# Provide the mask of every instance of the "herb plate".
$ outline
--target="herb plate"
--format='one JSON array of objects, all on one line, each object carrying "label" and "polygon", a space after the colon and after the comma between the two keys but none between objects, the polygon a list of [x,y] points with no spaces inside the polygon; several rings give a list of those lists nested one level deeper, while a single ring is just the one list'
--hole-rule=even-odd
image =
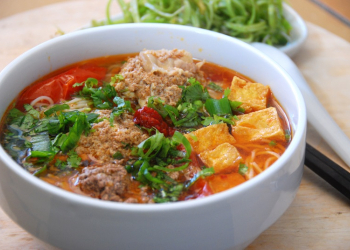
[{"label": "herb plate", "polygon": [[[292,27],[291,33],[289,37],[290,39],[286,45],[282,46],[276,46],[278,49],[290,57],[292,57],[298,52],[305,41],[308,33],[306,25],[304,21],[296,11],[291,7],[285,3],[283,3],[284,13],[286,19]],[[82,27],[83,29],[95,27],[92,23],[99,23],[104,25],[108,25],[106,19],[102,19],[104,20],[95,21]],[[119,13],[111,18],[112,21],[116,21],[123,18],[123,14]]]}]

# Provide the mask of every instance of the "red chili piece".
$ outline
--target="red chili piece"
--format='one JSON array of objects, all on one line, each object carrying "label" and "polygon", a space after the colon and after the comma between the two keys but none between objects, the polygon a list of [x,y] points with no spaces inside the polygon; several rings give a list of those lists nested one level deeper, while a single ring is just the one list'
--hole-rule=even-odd
[{"label": "red chili piece", "polygon": [[143,108],[137,110],[134,115],[134,120],[133,118],[134,123],[146,128],[155,128],[166,136],[171,136],[174,132],[174,130],[170,127],[168,125],[157,111],[151,108],[147,107],[143,107]]}]

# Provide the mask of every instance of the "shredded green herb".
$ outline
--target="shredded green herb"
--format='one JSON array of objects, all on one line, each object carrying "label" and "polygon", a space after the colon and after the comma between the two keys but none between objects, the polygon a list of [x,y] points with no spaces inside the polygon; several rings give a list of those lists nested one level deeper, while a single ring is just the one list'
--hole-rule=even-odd
[{"label": "shredded green herb", "polygon": [[215,31],[238,38],[246,42],[261,42],[276,46],[281,46],[287,44],[290,39],[289,37],[292,26],[286,19],[283,12],[283,0],[198,0],[130,0],[132,1],[117,0],[117,1],[124,15],[120,18],[114,20],[111,16],[111,8],[113,0],[109,0],[106,7],[106,20],[102,22],[92,21],[92,26],[110,25],[124,23],[165,23],[187,25]]}]

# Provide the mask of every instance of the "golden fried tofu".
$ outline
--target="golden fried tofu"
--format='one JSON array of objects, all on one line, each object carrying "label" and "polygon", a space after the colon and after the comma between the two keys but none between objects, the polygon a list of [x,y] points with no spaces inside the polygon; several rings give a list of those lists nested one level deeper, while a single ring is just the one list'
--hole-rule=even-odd
[{"label": "golden fried tofu", "polygon": [[228,126],[224,123],[220,123],[222,124],[217,124],[202,128],[188,134],[185,134],[185,136],[189,141],[193,149],[197,154],[201,153],[206,150],[211,150],[215,148],[219,145],[226,142],[232,144],[236,142],[235,138],[229,133]]},{"label": "golden fried tofu", "polygon": [[256,83],[248,82],[240,78],[235,76],[232,81],[230,89],[231,91],[228,97],[231,101],[237,101],[242,102],[241,107],[245,109],[245,113],[249,113],[249,112],[261,110],[266,108],[268,95],[270,90],[269,87],[264,85],[260,83]]},{"label": "golden fried tofu", "polygon": [[199,154],[200,159],[202,160],[205,165],[209,167],[213,167],[216,173],[228,172],[238,167],[239,162],[242,158],[236,148],[232,145],[228,143],[223,143],[216,147],[215,149],[211,150],[207,150]]},{"label": "golden fried tofu", "polygon": [[236,140],[240,143],[244,143],[249,142],[258,141],[262,139],[277,140],[285,140],[285,136],[282,125],[279,119],[276,108],[271,107],[266,109],[238,116],[239,120],[236,121],[236,125],[232,126],[232,133]]}]

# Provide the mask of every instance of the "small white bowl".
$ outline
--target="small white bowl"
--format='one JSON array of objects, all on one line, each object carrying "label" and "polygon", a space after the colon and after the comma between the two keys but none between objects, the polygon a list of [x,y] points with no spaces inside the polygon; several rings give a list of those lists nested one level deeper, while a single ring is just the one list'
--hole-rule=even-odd
[{"label": "small white bowl", "polygon": [[251,46],[238,40],[218,33],[186,26],[155,24],[122,24],[79,31],[50,40],[26,52],[11,63],[0,73],[0,117],[4,114],[6,108],[22,89],[38,78],[64,66],[86,59],[108,55],[137,52],[143,49],[171,49],[176,48],[188,50],[195,58],[207,60],[235,70],[259,82],[269,85],[290,119],[293,137],[292,142],[283,155],[270,167],[256,177],[232,189],[205,198],[168,204],[126,204],[99,200],[82,196],[68,192],[47,183],[30,174],[20,166],[0,146],[0,204],[9,217],[34,236],[54,246],[64,249],[214,249],[241,249],[247,246],[282,215],[293,201],[302,178],[304,157],[306,126],[306,113],[303,99],[294,82],[278,65]]},{"label": "small white bowl", "polygon": [[284,14],[287,21],[291,24],[292,28],[290,36],[291,40],[284,46],[278,47],[278,50],[279,49],[290,57],[292,57],[299,51],[301,47],[304,43],[307,37],[308,33],[306,25],[303,19],[299,16],[297,12],[288,5],[284,3],[283,8],[284,6]]}]

